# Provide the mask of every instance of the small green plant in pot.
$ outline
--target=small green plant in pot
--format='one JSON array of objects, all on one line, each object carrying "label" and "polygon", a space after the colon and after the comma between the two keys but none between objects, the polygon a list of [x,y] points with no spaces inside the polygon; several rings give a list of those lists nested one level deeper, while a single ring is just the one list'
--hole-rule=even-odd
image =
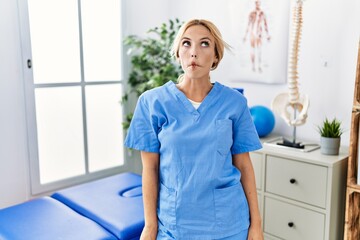
[{"label": "small green plant in pot", "polygon": [[318,126],[318,130],[320,134],[321,138],[320,140],[321,149],[321,153],[327,155],[338,155],[340,146],[341,138],[342,133],[343,135],[343,131],[341,127],[341,121],[335,118],[331,121],[327,118],[325,118],[325,119],[322,124],[323,125]]}]

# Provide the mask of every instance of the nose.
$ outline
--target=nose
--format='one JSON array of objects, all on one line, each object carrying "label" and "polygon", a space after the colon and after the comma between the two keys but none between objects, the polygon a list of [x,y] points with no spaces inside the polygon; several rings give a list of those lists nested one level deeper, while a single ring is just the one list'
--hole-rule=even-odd
[{"label": "nose", "polygon": [[198,52],[197,46],[195,45],[194,44],[191,48],[190,55],[191,53],[191,58],[195,58],[195,60],[198,56],[197,52]]}]

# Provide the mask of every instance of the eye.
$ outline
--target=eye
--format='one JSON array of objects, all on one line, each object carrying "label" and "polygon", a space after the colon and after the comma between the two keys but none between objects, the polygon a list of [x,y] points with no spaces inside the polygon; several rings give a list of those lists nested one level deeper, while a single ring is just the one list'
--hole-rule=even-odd
[{"label": "eye", "polygon": [[191,42],[186,40],[182,42],[182,46],[183,46],[187,47],[191,45],[190,43]]},{"label": "eye", "polygon": [[207,41],[202,41],[201,44],[201,46],[206,47],[207,47],[211,44]]}]

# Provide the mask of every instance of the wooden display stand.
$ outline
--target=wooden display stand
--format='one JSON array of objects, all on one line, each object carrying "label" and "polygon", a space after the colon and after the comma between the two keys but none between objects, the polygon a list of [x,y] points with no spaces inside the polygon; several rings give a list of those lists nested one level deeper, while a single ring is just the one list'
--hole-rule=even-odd
[{"label": "wooden display stand", "polygon": [[357,179],[358,177],[358,158],[360,154],[358,151],[360,150],[359,144],[359,140],[360,132],[359,134],[360,114],[360,40],[359,45],[357,65],[356,76],[352,114],[350,144],[348,166],[348,172],[347,181],[345,222],[344,237],[345,240],[360,240],[360,186]]}]

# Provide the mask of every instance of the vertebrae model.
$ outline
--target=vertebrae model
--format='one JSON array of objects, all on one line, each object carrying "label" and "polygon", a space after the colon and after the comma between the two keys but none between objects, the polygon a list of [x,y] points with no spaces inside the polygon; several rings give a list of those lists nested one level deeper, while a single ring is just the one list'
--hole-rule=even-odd
[{"label": "vertebrae model", "polygon": [[[274,112],[275,112],[281,116],[289,126],[299,126],[305,124],[307,117],[307,113],[309,105],[309,99],[307,95],[300,95],[298,85],[298,68],[299,52],[303,19],[302,18],[302,0],[297,0],[296,4],[293,10],[293,19],[292,42],[292,46],[291,53],[289,57],[288,78],[288,93],[282,93],[276,96],[273,101],[271,106]],[[289,108],[293,109],[292,113],[288,112]]]}]

